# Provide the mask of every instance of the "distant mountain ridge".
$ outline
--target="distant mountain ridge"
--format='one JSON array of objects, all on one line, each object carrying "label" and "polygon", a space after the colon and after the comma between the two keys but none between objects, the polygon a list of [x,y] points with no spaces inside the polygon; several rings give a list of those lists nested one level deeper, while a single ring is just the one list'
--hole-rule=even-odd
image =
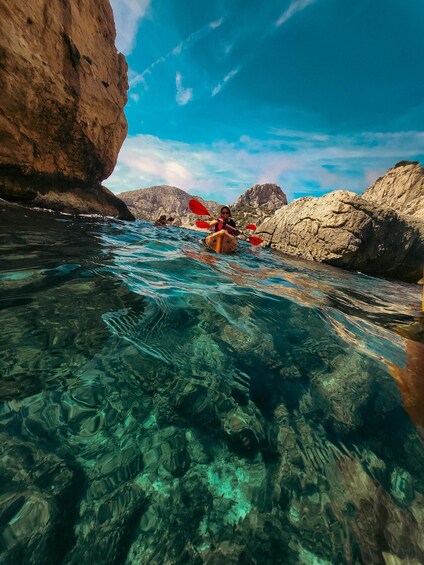
[{"label": "distant mountain ridge", "polygon": [[[218,214],[219,209],[226,203],[221,203],[211,200],[206,200],[199,196],[190,194],[177,187],[166,185],[158,185],[150,187],[125,192],[118,195],[122,199],[136,218],[155,222],[162,214],[174,218],[173,225],[189,228],[193,228],[198,217],[190,212],[188,205],[190,198],[201,201],[212,215]],[[241,226],[251,222],[261,222],[273,215],[276,210],[287,203],[287,198],[281,188],[274,184],[255,184],[241,195],[234,204],[230,204],[233,216],[237,223]]]}]

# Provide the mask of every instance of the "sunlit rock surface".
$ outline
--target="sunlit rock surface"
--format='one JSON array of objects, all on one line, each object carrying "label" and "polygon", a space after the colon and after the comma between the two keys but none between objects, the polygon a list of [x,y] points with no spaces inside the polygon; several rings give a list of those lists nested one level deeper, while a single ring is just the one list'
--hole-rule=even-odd
[{"label": "sunlit rock surface", "polygon": [[136,218],[152,221],[157,220],[162,214],[173,218],[172,225],[190,228],[195,227],[195,221],[200,218],[190,212],[188,204],[191,197],[203,203],[212,216],[218,216],[222,205],[230,205],[232,216],[236,221],[239,228],[243,229],[247,223],[259,223],[273,215],[273,213],[281,207],[287,205],[287,199],[281,188],[274,184],[257,184],[246,190],[233,204],[226,202],[220,203],[204,199],[200,196],[192,195],[179,188],[166,185],[161,185],[120,193],[119,196],[127,205]]},{"label": "sunlit rock surface", "polygon": [[308,197],[297,200],[282,208],[270,219],[261,224],[256,233],[271,247],[293,255],[371,274],[391,277],[413,282],[418,281],[422,274],[422,259],[424,255],[424,227],[408,221],[404,216],[400,216],[390,208],[370,202],[352,192],[342,191],[335,191],[318,198]]},{"label": "sunlit rock surface", "polygon": [[419,221],[424,222],[424,168],[417,162],[400,161],[396,166],[388,170],[386,174],[375,181],[363,194],[363,198],[372,202],[390,207],[399,212]]},{"label": "sunlit rock surface", "polygon": [[180,188],[166,185],[161,185],[120,193],[119,197],[125,202],[129,209],[137,219],[142,219],[150,221],[155,221],[162,215],[173,218],[172,225],[192,228],[199,217],[190,212],[188,204],[190,199],[194,198],[202,202],[212,215],[216,215],[219,205],[217,202],[204,199],[198,196],[192,196],[188,193]]},{"label": "sunlit rock surface", "polygon": [[239,225],[244,225],[250,223],[259,223],[270,217],[279,209],[283,206],[287,205],[287,200],[286,196],[279,186],[274,184],[267,183],[263,184],[255,184],[238,197],[231,207],[232,212]]},{"label": "sunlit rock surface", "polygon": [[62,0],[53,4],[43,0],[26,3],[1,0],[0,5],[0,133],[0,196],[7,199],[62,211],[82,213],[97,213],[131,219],[126,206],[109,191],[101,187],[101,182],[111,174],[116,163],[118,153],[127,132],[127,125],[123,110],[127,99],[127,65],[123,55],[117,53],[115,46],[115,29],[112,11],[108,0],[93,3],[87,0],[75,3]]}]

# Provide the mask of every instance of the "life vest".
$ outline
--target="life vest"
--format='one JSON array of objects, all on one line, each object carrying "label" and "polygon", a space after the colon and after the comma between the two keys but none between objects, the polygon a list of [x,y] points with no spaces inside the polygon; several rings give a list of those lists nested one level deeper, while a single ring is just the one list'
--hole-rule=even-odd
[{"label": "life vest", "polygon": [[214,231],[217,232],[223,229],[227,231],[229,233],[233,235],[235,233],[229,226],[236,228],[236,225],[233,219],[231,218],[228,220],[224,220],[221,216],[218,220],[218,222],[214,227]]}]

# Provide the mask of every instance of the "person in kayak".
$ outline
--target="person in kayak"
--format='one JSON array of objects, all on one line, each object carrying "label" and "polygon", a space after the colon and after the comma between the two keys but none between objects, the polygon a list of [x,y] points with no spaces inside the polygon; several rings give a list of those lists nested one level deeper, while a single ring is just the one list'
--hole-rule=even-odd
[{"label": "person in kayak", "polygon": [[236,226],[236,222],[232,219],[230,210],[228,206],[223,206],[220,211],[220,217],[212,221],[209,225],[214,228],[214,232],[217,232],[223,229],[229,233],[234,236],[238,236],[240,233]]},{"label": "person in kayak", "polygon": [[166,215],[161,215],[154,223],[155,226],[159,226],[163,227],[165,226],[175,220],[173,219],[175,218],[171,217],[167,218]]}]

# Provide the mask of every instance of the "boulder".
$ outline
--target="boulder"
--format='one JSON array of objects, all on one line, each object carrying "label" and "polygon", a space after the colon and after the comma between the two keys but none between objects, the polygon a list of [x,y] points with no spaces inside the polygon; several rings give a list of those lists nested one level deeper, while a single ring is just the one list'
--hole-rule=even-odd
[{"label": "boulder", "polygon": [[287,205],[287,200],[286,196],[280,187],[274,184],[267,183],[265,184],[255,184],[244,192],[235,202],[231,207],[232,213],[238,224],[241,226],[248,223],[260,223],[274,214],[276,210]]},{"label": "boulder", "polygon": [[0,89],[2,93],[0,101],[0,196],[8,200],[71,212],[94,212],[132,220],[132,216],[118,198],[101,186],[101,182],[111,174],[116,163],[118,153],[127,132],[127,125],[123,110],[127,100],[127,66],[124,56],[115,49],[115,29],[112,10],[108,0],[69,2],[62,0],[53,4],[44,0],[35,0],[29,4],[13,0],[0,0]]},{"label": "boulder", "polygon": [[424,168],[417,162],[401,161],[392,168],[388,170],[386,174],[375,181],[362,195],[366,200],[390,207],[398,212],[420,221],[424,221]]},{"label": "boulder", "polygon": [[349,269],[357,270],[368,274],[392,277],[415,283],[422,275],[424,251],[424,229],[422,225],[411,222],[390,208],[380,206],[348,191],[335,191],[320,198],[306,197],[297,200],[277,211],[274,216],[260,225],[256,233],[271,247],[292,255]]}]

